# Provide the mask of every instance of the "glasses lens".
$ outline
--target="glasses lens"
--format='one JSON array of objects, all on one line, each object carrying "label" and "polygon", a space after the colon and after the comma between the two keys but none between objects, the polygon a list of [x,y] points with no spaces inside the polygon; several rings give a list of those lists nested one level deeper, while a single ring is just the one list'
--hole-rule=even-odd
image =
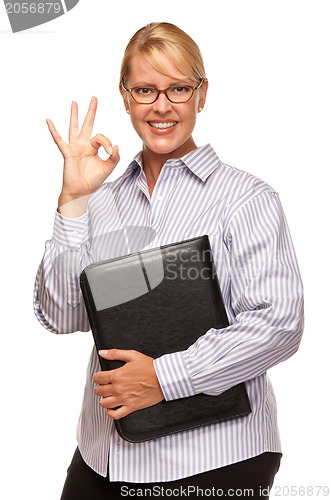
[{"label": "glasses lens", "polygon": [[185,102],[189,100],[190,99],[192,95],[194,90],[192,87],[186,86],[175,86],[168,89],[167,89],[166,93],[169,100],[175,103]]},{"label": "glasses lens", "polygon": [[[174,86],[168,88],[165,92],[169,100],[174,103],[180,103],[188,101],[191,98],[194,91],[194,88],[187,86]],[[139,103],[146,104],[150,104],[156,101],[158,94],[158,89],[151,87],[136,87],[131,90],[131,94],[134,100]]]},{"label": "glasses lens", "polygon": [[156,100],[158,92],[155,88],[149,87],[144,88],[136,87],[137,88],[133,88],[131,92],[133,97],[135,101],[139,103],[148,104],[153,102]]}]

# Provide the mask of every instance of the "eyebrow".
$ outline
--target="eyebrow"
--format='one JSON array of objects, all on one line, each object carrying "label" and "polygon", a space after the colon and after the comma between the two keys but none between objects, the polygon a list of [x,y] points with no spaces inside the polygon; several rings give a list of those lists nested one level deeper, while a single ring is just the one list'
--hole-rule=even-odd
[{"label": "eyebrow", "polygon": [[[158,88],[157,85],[149,83],[143,82],[139,82],[136,84],[131,86],[131,88],[142,87],[142,88],[147,87]],[[177,80],[179,81],[175,81],[169,85],[169,87],[174,86],[186,85],[190,85],[190,83],[186,81],[182,80]]]}]

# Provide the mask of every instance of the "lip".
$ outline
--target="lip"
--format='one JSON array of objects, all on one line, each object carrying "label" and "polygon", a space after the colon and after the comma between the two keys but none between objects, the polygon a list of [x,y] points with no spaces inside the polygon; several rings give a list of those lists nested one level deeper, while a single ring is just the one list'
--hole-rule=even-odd
[{"label": "lip", "polygon": [[[151,131],[155,134],[158,135],[165,135],[169,134],[174,131],[178,123],[176,120],[168,120],[164,121],[160,120],[152,120],[147,122]],[[162,128],[156,128],[151,125],[152,124],[166,124],[169,123],[174,123],[174,125],[170,127]]]}]

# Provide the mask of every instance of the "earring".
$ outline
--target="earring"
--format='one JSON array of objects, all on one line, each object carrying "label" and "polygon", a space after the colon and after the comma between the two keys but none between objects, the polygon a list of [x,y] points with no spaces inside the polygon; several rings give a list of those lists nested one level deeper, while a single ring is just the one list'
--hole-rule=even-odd
[{"label": "earring", "polygon": [[199,107],[198,111],[201,112],[203,108],[201,107]]},{"label": "earring", "polygon": [[130,112],[127,108],[126,111],[126,113],[130,114]]}]

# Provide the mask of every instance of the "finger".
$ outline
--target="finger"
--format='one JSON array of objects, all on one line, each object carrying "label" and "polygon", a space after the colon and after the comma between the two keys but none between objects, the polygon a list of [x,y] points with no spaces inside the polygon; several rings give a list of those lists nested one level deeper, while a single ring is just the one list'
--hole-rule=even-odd
[{"label": "finger", "polygon": [[101,134],[98,134],[89,140],[93,148],[97,150],[102,146],[103,146],[106,152],[111,156],[113,155],[113,150],[111,141],[108,138]]},{"label": "finger", "polygon": [[118,402],[116,397],[112,396],[107,396],[109,397],[102,397],[100,401],[101,408],[102,407],[106,409],[113,409],[120,406],[120,405]]},{"label": "finger", "polygon": [[95,118],[97,106],[97,101],[96,97],[93,96],[90,103],[89,108],[82,127],[80,135],[83,137],[88,138],[91,136]]},{"label": "finger", "polygon": [[78,113],[78,106],[77,102],[74,101],[72,102],[70,119],[69,132],[69,142],[73,141],[75,139],[79,136]]},{"label": "finger", "polygon": [[117,146],[113,146],[112,148],[113,156],[114,160],[116,158],[118,162],[120,160],[119,151],[119,147]]},{"label": "finger", "polygon": [[114,169],[114,164],[117,165],[117,164],[120,160],[119,151],[119,147],[117,146],[111,146],[112,151],[112,155],[110,155],[106,162],[107,165],[107,162],[111,162],[111,165]]},{"label": "finger", "polygon": [[120,160],[120,157],[118,153],[118,146],[112,146],[112,153],[113,153],[108,159],[104,161],[105,167],[107,168],[108,174],[109,175],[114,169]]},{"label": "finger", "polygon": [[59,148],[63,154],[67,146],[67,143],[65,142],[57,131],[53,123],[50,119],[47,119],[46,121],[50,132],[52,136],[54,141]]},{"label": "finger", "polygon": [[131,410],[127,407],[125,406],[121,406],[120,408],[114,409],[108,408],[106,411],[108,416],[114,420],[117,420],[126,416],[131,413],[132,413],[133,410]]},{"label": "finger", "polygon": [[94,375],[93,381],[94,379],[95,384],[102,385],[110,384],[112,379],[112,370],[108,371],[104,371],[98,372]]},{"label": "finger", "polygon": [[101,350],[99,351],[99,355],[104,358],[110,360],[120,360],[126,362],[132,361],[135,357],[136,353],[136,351],[130,350],[126,350],[113,349],[109,350]]},{"label": "finger", "polygon": [[102,397],[109,397],[114,395],[113,393],[112,386],[113,388],[112,384],[100,384],[102,385],[97,385],[97,387],[95,387],[94,392],[97,396]]}]

